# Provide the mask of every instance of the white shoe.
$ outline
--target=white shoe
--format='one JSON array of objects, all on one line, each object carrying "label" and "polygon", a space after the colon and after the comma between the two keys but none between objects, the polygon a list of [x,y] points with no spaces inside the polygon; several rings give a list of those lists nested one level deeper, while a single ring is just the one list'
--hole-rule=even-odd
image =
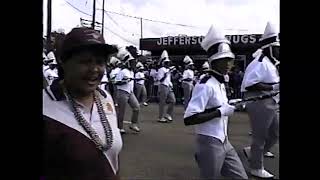
[{"label": "white shoe", "polygon": [[127,133],[126,132],[124,129],[120,129],[120,133],[123,134]]},{"label": "white shoe", "polygon": [[250,171],[251,175],[256,176],[262,178],[272,178],[275,176],[271,174],[267,171],[263,169],[251,169]]},{"label": "white shoe", "polygon": [[167,120],[167,119],[163,117],[164,118],[159,119],[158,122],[165,123],[169,122]]},{"label": "white shoe", "polygon": [[140,132],[140,130],[138,126],[136,125],[138,124],[131,124],[129,128],[134,131],[136,132]]},{"label": "white shoe", "polygon": [[144,102],[143,104],[144,106],[148,106],[148,103]]},{"label": "white shoe", "polygon": [[268,153],[267,151],[264,155],[264,157],[273,158],[275,157],[274,154],[268,151]]},{"label": "white shoe", "polygon": [[172,122],[173,120],[171,116],[167,114],[165,117],[169,122]]}]

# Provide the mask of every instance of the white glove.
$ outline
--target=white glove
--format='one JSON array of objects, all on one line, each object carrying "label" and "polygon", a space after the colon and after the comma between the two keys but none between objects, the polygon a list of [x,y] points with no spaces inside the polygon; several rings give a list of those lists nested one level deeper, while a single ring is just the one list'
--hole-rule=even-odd
[{"label": "white glove", "polygon": [[220,110],[221,116],[231,116],[234,112],[235,108],[236,107],[228,104],[223,104],[219,109],[218,107],[219,112]]},{"label": "white glove", "polygon": [[275,91],[279,91],[280,89],[280,84],[278,83],[273,85],[272,86],[273,90]]}]

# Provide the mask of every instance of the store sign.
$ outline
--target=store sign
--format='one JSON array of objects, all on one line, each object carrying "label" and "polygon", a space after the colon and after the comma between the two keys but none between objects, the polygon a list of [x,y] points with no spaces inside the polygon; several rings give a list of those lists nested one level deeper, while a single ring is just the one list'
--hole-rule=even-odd
[{"label": "store sign", "polygon": [[157,45],[193,45],[200,44],[204,38],[203,36],[171,36],[167,37],[162,37],[157,41]]},{"label": "store sign", "polygon": [[[199,46],[204,38],[204,36],[169,36],[167,37],[162,37],[157,40],[156,44],[160,46],[168,46],[177,45],[181,46],[186,45],[195,45],[199,44]],[[252,44],[257,43],[261,35],[227,35],[226,38],[233,44],[240,44],[238,43],[245,44]]]},{"label": "store sign", "polygon": [[227,35],[226,37],[232,44],[236,44],[240,43],[245,44],[252,44],[257,43],[260,37],[259,35],[259,37],[256,35]]}]

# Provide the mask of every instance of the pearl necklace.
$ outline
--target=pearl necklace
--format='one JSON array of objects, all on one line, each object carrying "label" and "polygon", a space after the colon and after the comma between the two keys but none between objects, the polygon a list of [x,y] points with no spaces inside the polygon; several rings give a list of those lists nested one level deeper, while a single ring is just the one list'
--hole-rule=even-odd
[{"label": "pearl necklace", "polygon": [[82,127],[88,133],[91,138],[91,139],[95,144],[98,149],[102,151],[106,151],[110,149],[112,145],[113,141],[113,136],[110,124],[109,123],[102,105],[101,100],[95,92],[93,96],[94,98],[94,102],[97,106],[98,113],[102,124],[103,126],[106,137],[106,144],[103,144],[102,141],[96,132],[89,123],[88,123],[80,112],[79,107],[69,93],[66,93],[70,101],[71,107],[72,110],[76,119]]}]

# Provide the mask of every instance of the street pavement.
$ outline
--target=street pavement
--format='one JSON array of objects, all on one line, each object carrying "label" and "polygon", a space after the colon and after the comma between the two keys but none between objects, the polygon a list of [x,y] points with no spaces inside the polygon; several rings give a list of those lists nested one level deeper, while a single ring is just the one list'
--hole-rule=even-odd
[{"label": "street pavement", "polygon": [[[140,123],[141,133],[137,134],[133,132],[129,129],[129,123],[131,115],[131,110],[128,105],[125,117],[125,128],[127,132],[123,137],[123,148],[120,157],[120,169],[121,179],[128,180],[149,180],[153,179],[166,180],[184,180],[199,179],[199,170],[194,159],[194,138],[193,127],[186,127],[183,122],[183,114],[184,110],[182,105],[176,105],[172,123],[161,123],[157,122],[158,116],[158,104],[153,103],[146,107],[141,107],[140,116]],[[243,148],[251,144],[251,138],[248,134],[250,127],[248,115],[244,112],[236,112],[229,120],[229,125],[228,130],[229,140],[236,150],[245,168],[250,179],[259,179],[250,176],[248,172],[248,161],[243,152]],[[279,176],[279,145],[277,144],[270,150],[275,154],[275,158],[265,158],[265,169],[269,171],[275,175],[278,180]]]}]

